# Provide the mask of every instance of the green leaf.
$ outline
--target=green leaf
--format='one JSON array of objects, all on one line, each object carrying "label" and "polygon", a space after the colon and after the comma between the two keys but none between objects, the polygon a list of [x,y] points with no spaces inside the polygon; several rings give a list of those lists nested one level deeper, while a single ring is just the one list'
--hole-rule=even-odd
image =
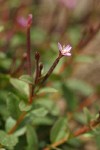
[{"label": "green leaf", "polygon": [[75,58],[75,62],[90,63],[93,62],[94,58],[93,60],[93,57],[84,55],[79,55],[78,57],[78,54]]},{"label": "green leaf", "polygon": [[33,107],[31,105],[27,105],[24,101],[21,101],[19,104],[19,109],[22,111],[28,111]]},{"label": "green leaf", "polygon": [[15,78],[11,78],[10,81],[11,83],[20,93],[26,95],[24,96],[29,96],[29,85],[23,81],[20,80]]},{"label": "green leaf", "polygon": [[27,126],[26,136],[28,145],[27,150],[34,150],[32,149],[37,150],[38,150],[38,144],[39,146],[37,135],[34,129],[30,124],[29,126]]},{"label": "green leaf", "polygon": [[23,127],[18,129],[16,129],[18,130],[14,132],[14,135],[18,137],[19,136],[21,136],[25,134],[26,132],[26,126]]},{"label": "green leaf", "polygon": [[9,117],[8,119],[7,117],[5,128],[7,133],[13,126],[14,126],[16,122],[13,118]]},{"label": "green leaf", "polygon": [[35,103],[35,105],[43,107],[47,109],[49,113],[55,116],[59,115],[60,112],[59,109],[56,104],[55,101],[54,101],[50,99],[38,99],[38,101],[35,101],[34,105]]},{"label": "green leaf", "polygon": [[36,116],[37,117],[43,117],[47,115],[48,111],[46,108],[42,107],[40,108],[38,108],[32,111],[32,114]]},{"label": "green leaf", "polygon": [[0,130],[0,141],[1,145],[8,147],[13,147],[18,143],[18,139],[15,135],[11,134],[13,135],[9,135],[5,132]]},{"label": "green leaf", "polygon": [[33,125],[52,125],[54,121],[53,119],[47,116],[41,117],[36,117],[32,116],[31,115],[30,120],[32,120]]},{"label": "green leaf", "polygon": [[78,150],[80,146],[80,145],[84,144],[81,142],[83,141],[78,138],[70,138],[67,143],[68,143],[68,150]]},{"label": "green leaf", "polygon": [[19,79],[29,84],[33,84],[33,80],[31,76],[27,75],[21,75],[23,76],[19,77]]},{"label": "green leaf", "polygon": [[19,116],[21,112],[20,111],[18,105],[19,107],[19,101],[20,101],[18,97],[12,93],[9,93],[9,94],[7,98],[7,108],[11,116],[15,119],[17,119]]},{"label": "green leaf", "polygon": [[57,92],[57,90],[53,88],[47,87],[45,88],[43,88],[39,90],[38,94],[47,93],[53,93]]},{"label": "green leaf", "polygon": [[86,116],[86,123],[89,124],[92,118],[90,111],[85,107],[84,106],[83,111]]},{"label": "green leaf", "polygon": [[66,138],[67,141],[68,138],[70,133],[69,130],[67,121],[66,117],[62,117],[58,119],[51,130],[50,137],[50,139],[52,143],[56,142],[62,139],[62,138]]},{"label": "green leaf", "polygon": [[66,84],[70,89],[78,91],[84,95],[88,96],[89,95],[93,94],[94,90],[95,91],[93,87],[85,82],[81,80],[75,79],[69,79],[66,83]]}]

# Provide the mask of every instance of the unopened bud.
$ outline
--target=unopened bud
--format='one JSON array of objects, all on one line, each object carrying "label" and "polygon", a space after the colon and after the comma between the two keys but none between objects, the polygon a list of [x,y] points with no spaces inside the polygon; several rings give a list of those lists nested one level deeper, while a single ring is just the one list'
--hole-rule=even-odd
[{"label": "unopened bud", "polygon": [[36,52],[35,55],[35,59],[38,60],[39,60],[40,56],[39,52]]},{"label": "unopened bud", "polygon": [[44,69],[43,68],[43,64],[41,62],[40,64],[40,70]]},{"label": "unopened bud", "polygon": [[27,26],[30,27],[32,23],[32,14],[30,14],[28,15]]}]

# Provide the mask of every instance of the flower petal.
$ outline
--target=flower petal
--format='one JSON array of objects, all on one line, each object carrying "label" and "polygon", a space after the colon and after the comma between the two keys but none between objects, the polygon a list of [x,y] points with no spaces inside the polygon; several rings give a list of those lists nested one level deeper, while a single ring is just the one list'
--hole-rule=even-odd
[{"label": "flower petal", "polygon": [[58,41],[58,48],[61,52],[62,50],[62,46]]},{"label": "flower petal", "polygon": [[71,52],[69,51],[73,48],[69,45],[68,45],[64,48],[67,52]]},{"label": "flower petal", "polygon": [[71,56],[71,53],[67,53],[65,54],[63,55],[65,56]]}]

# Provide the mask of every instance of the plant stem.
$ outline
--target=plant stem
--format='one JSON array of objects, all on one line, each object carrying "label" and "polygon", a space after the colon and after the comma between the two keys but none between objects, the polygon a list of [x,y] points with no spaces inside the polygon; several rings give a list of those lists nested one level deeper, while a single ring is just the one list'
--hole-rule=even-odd
[{"label": "plant stem", "polygon": [[92,130],[92,128],[93,128],[100,124],[100,118],[96,119],[98,120],[93,121],[92,120],[88,126],[85,126],[79,129],[74,133],[74,137],[76,137],[88,132]]},{"label": "plant stem", "polygon": [[[32,22],[32,14],[29,14],[27,22],[27,71],[30,76],[31,76],[31,71],[32,73],[31,68],[31,43],[30,34],[30,30]],[[29,104],[33,103],[32,102],[33,92],[33,85],[30,85],[29,83],[29,94],[30,92],[29,99]]]},{"label": "plant stem", "polygon": [[39,77],[41,77],[43,66],[42,62],[39,66]]},{"label": "plant stem", "polygon": [[47,73],[44,77],[41,83],[42,84],[46,83],[45,82],[51,74],[57,65],[59,61],[63,56],[62,56],[60,52],[59,55],[54,62],[50,68]]},{"label": "plant stem", "polygon": [[27,71],[30,76],[31,74],[31,46],[30,33],[30,26],[27,26]]},{"label": "plant stem", "polygon": [[38,52],[36,52],[35,55],[36,68],[35,75],[35,86],[37,84],[39,76],[39,70],[40,70],[39,66],[39,62],[40,56]]},{"label": "plant stem", "polygon": [[[100,114],[98,118],[96,119],[98,120],[91,121],[89,125],[85,126],[84,126],[76,131],[74,133],[72,138],[79,136],[88,132],[92,130],[92,128],[93,128],[97,127],[100,123]],[[61,145],[65,143],[66,141],[67,143],[67,139],[65,138],[61,139],[61,140],[50,145],[48,145],[50,146],[43,149],[46,150],[51,150],[51,148],[56,148],[56,147]]]},{"label": "plant stem", "polygon": [[26,114],[26,112],[23,112],[19,117],[16,123],[11,129],[8,133],[8,134],[12,134],[17,128],[20,123],[21,123],[24,118]]},{"label": "plant stem", "polygon": [[[29,14],[27,22],[27,69],[28,75],[32,76],[31,75],[31,46],[30,33],[30,29],[32,22],[32,14]],[[27,113],[26,112],[22,112],[22,113],[19,117],[16,123],[8,133],[8,134],[12,134],[17,128],[21,122],[22,122],[24,118]],[[32,102],[33,94],[33,85],[30,85],[29,83],[29,94],[30,92],[29,99],[29,104],[33,103]]]},{"label": "plant stem", "polygon": [[[57,65],[60,59],[61,57],[62,59],[62,56],[59,52],[59,55],[56,60],[55,60],[53,64],[50,68],[46,75],[44,77],[42,81],[42,84],[46,81],[49,76],[50,76],[54,69]],[[28,112],[22,112],[22,113],[19,117],[16,123],[8,133],[8,134],[12,134],[17,128],[21,122],[22,122],[24,118],[27,113]],[[33,100],[34,90],[34,86],[33,85],[29,85],[30,89],[29,102],[28,104],[30,104],[28,105],[32,104]],[[38,79],[39,73],[39,59],[37,59],[36,62],[36,75],[35,84],[36,84]],[[29,45],[30,41],[29,43],[30,39],[31,38],[27,38],[28,40],[28,49],[27,54],[28,56],[27,62],[29,63],[30,61],[30,53],[29,54],[28,52],[30,52],[30,44]],[[30,68],[30,66],[28,72],[30,74],[31,74],[30,70],[31,72]]]}]

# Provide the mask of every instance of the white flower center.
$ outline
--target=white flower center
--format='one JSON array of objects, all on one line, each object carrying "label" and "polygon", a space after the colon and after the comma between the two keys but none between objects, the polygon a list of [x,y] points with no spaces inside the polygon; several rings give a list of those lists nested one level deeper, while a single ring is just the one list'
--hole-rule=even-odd
[{"label": "white flower center", "polygon": [[67,50],[66,49],[62,49],[62,53],[65,54],[67,53]]}]

